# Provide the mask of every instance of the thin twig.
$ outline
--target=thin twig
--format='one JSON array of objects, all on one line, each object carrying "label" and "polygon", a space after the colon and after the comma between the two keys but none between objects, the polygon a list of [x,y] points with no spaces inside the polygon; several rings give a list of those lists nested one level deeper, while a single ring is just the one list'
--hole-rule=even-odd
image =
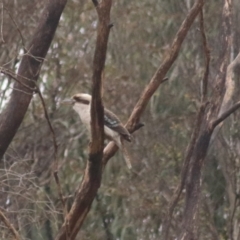
[{"label": "thin twig", "polygon": [[204,22],[203,9],[201,9],[199,17],[200,19],[200,30],[202,38],[203,48],[204,48],[205,60],[205,70],[204,75],[202,79],[202,86],[201,99],[201,103],[203,103],[205,102],[207,97],[208,83],[209,68],[210,60],[210,52],[205,32]]},{"label": "thin twig", "polygon": [[205,31],[204,24],[203,9],[201,8],[199,16],[200,20],[200,30],[202,38],[203,45],[205,57],[205,69],[204,74],[202,80],[201,105],[198,111],[197,118],[195,125],[194,124],[195,128],[193,131],[190,142],[188,146],[186,151],[186,155],[182,169],[181,174],[181,180],[172,198],[169,206],[168,215],[166,222],[166,229],[164,229],[165,233],[164,234],[166,239],[168,239],[168,234],[173,212],[178,202],[182,192],[185,184],[190,162],[196,142],[197,138],[198,137],[204,116],[205,110],[208,104],[208,102],[206,102],[207,98],[207,93],[209,70],[210,56],[210,52],[207,41]]},{"label": "thin twig", "polygon": [[208,112],[204,117],[205,120],[202,124],[198,139],[197,138],[196,144],[191,161],[191,165],[187,175],[188,180],[186,188],[185,210],[182,219],[182,226],[179,234],[179,239],[185,240],[189,239],[193,239],[197,238],[197,221],[199,218],[199,208],[201,189],[202,170],[209,146],[210,141],[213,131],[214,127],[219,123],[214,121],[214,124],[212,120],[219,110],[225,90],[224,86],[225,82],[225,75],[227,67],[229,63],[229,57],[231,46],[231,24],[230,24],[232,15],[231,14],[231,1],[225,0],[225,4],[223,8],[223,24],[222,45],[223,53],[220,59],[221,62],[215,82],[212,100],[214,100],[214,103],[211,108]]},{"label": "thin twig", "polygon": [[[102,79],[105,63],[110,30],[109,26],[110,18],[110,13],[112,4],[112,0],[100,1],[98,6],[96,9],[98,16],[97,40],[93,60],[92,92],[91,112],[90,110],[91,118],[91,138],[92,140],[89,147],[89,155],[85,172],[82,182],[76,193],[76,196],[65,222],[57,235],[56,240],[65,240],[67,235],[67,227],[69,232],[69,238],[72,240],[76,237],[90,209],[99,187],[100,187],[102,174],[102,162],[104,142],[104,131],[103,127],[104,123],[103,114],[103,107],[101,98],[102,96]],[[98,2],[93,1],[94,5]]]},{"label": "thin twig", "polygon": [[[177,57],[180,50],[182,44],[193,22],[204,4],[204,0],[197,0],[189,12],[187,16],[180,27],[174,39],[168,54],[165,59],[163,59],[162,63],[156,71],[152,78],[148,84],[143,91],[140,97],[133,110],[129,119],[128,118],[127,126],[128,130],[134,129],[136,124],[138,124],[143,113],[149,101],[154,93],[158,88],[165,80],[164,78],[166,74],[174,62]],[[104,164],[106,164],[109,159],[117,152],[117,148],[114,144],[110,142],[104,149]]]},{"label": "thin twig", "polygon": [[1,26],[0,30],[1,34],[1,39],[4,44],[5,42],[3,36],[3,15],[4,15],[3,11],[4,7],[3,6],[3,2],[2,5],[2,13]]},{"label": "thin twig", "polygon": [[0,209],[0,218],[1,218],[3,222],[13,235],[14,236],[16,240],[20,240],[20,237],[18,233],[14,227],[10,222],[9,220],[4,214],[1,208]]},{"label": "thin twig", "polygon": [[[25,87],[29,90],[31,91],[31,92],[36,90],[36,88],[32,88],[22,82],[17,78],[22,76],[16,74],[12,72],[11,71],[11,70],[5,68],[1,68],[0,66],[0,73],[1,73],[13,79],[20,84]],[[25,79],[30,80],[30,79],[25,78]]]},{"label": "thin twig", "polygon": [[228,117],[233,113],[239,108],[240,108],[240,101],[239,101],[236,103],[230,108],[220,115],[217,119],[213,120],[210,124],[210,129],[213,130],[214,130],[214,128]]},{"label": "thin twig", "polygon": [[21,38],[22,43],[24,51],[25,54],[27,51],[25,47],[25,44],[23,36],[20,29],[19,28],[16,22],[7,8],[4,7],[4,8],[8,14],[10,18],[14,24]]},{"label": "thin twig", "polygon": [[172,218],[173,212],[178,202],[184,187],[186,181],[187,175],[188,169],[189,171],[189,166],[192,154],[195,147],[196,141],[199,134],[201,125],[204,115],[207,104],[208,103],[201,105],[198,112],[196,120],[196,123],[194,124],[195,128],[192,134],[191,139],[186,151],[186,155],[181,172],[181,178],[180,182],[175,191],[171,199],[169,206],[168,213],[163,231],[164,233],[164,238],[168,240],[168,235],[171,222]]},{"label": "thin twig", "polygon": [[[44,114],[48,124],[50,131],[52,135],[53,142],[54,148],[54,158],[53,173],[55,181],[57,185],[58,192],[60,200],[62,204],[64,214],[64,218],[67,219],[67,215],[68,213],[67,208],[65,203],[65,199],[63,196],[63,194],[60,182],[58,175],[58,157],[57,159],[58,151],[58,147],[56,139],[56,136],[53,128],[49,117],[44,99],[39,88],[37,84],[36,85],[37,92],[39,96],[44,110]],[[69,235],[67,230],[67,240]],[[68,231],[68,228],[67,229]]]},{"label": "thin twig", "polygon": [[176,59],[177,57],[183,42],[191,26],[198,14],[204,4],[204,0],[197,0],[191,9],[182,23],[177,33],[176,34],[174,39],[169,50],[169,52],[163,60],[161,64],[152,77],[150,81],[143,91],[132,113],[128,122],[128,125],[132,127],[138,122],[146,107],[150,99],[156,90],[163,81],[165,76]]},{"label": "thin twig", "polygon": [[109,240],[113,240],[114,238],[113,234],[112,233],[109,228],[109,222],[105,220],[106,215],[106,211],[107,210],[103,209],[102,203],[101,205],[101,200],[98,194],[97,193],[95,198],[97,202],[97,209],[99,212],[100,216],[102,220],[102,223],[106,233],[106,239]]}]

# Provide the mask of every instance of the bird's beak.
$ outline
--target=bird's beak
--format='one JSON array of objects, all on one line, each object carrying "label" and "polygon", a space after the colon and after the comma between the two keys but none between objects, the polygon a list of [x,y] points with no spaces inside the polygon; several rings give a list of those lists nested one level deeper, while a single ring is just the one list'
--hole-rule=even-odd
[{"label": "bird's beak", "polygon": [[61,104],[68,105],[73,105],[75,102],[75,100],[70,98],[68,99],[63,99],[65,100],[61,101]]}]

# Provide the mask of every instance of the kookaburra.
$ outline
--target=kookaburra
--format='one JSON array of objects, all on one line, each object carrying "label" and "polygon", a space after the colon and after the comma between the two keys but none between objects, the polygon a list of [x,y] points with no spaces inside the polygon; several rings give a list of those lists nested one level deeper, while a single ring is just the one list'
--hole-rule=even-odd
[{"label": "kookaburra", "polygon": [[[114,141],[115,143],[123,153],[125,159],[127,164],[128,168],[132,168],[129,155],[128,154],[123,141],[124,140],[131,142],[131,136],[127,129],[125,128],[117,116],[106,108],[104,108],[104,133],[107,138]],[[91,99],[92,99],[91,95],[84,93],[80,93],[75,95],[71,97],[73,98],[63,101],[66,103],[67,102],[71,104],[72,104],[73,108],[78,114],[82,122],[86,127],[89,132],[91,132],[91,116],[90,112],[91,104]]]}]

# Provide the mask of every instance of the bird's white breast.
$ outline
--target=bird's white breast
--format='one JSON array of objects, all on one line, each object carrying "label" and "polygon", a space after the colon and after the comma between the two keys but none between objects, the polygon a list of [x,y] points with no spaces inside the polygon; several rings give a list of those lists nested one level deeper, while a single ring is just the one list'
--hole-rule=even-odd
[{"label": "bird's white breast", "polygon": [[[79,115],[82,122],[86,127],[89,132],[90,134],[91,132],[91,128],[90,121],[91,123],[90,110],[90,105],[78,103],[75,103],[73,107],[73,108]],[[119,133],[118,133],[115,131],[106,126],[104,126],[104,132],[106,136],[114,141],[116,141],[115,142],[119,148],[121,148],[121,144],[120,137]]]},{"label": "bird's white breast", "polygon": [[73,109],[78,113],[83,124],[84,124],[87,128],[89,132],[91,128],[90,127],[90,105],[80,104],[76,103],[75,105],[74,103]]}]

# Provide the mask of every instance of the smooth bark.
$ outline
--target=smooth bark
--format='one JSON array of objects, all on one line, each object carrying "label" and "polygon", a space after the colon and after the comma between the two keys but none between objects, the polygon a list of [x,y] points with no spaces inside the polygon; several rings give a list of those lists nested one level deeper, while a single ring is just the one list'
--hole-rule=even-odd
[{"label": "smooth bark", "polygon": [[99,21],[97,31],[97,38],[93,64],[92,92],[91,115],[91,141],[89,149],[89,157],[85,171],[84,178],[77,192],[72,206],[68,215],[67,216],[63,225],[55,239],[58,240],[74,240],[80,229],[91,207],[93,201],[101,184],[102,168],[103,147],[104,147],[103,117],[102,92],[101,94],[102,84],[102,77],[106,59],[107,45],[111,26],[110,21],[110,13],[112,2],[111,0],[105,0],[100,3],[93,1],[97,11]]},{"label": "smooth bark", "polygon": [[27,110],[32,97],[35,90],[36,82],[38,79],[43,62],[51,43],[58,25],[61,15],[66,4],[67,0],[50,0],[46,2],[46,6],[42,14],[38,27],[33,35],[32,39],[26,48],[25,53],[21,61],[17,75],[18,81],[15,82],[11,97],[6,107],[3,111],[0,116],[0,160],[2,158],[22,122]]}]

